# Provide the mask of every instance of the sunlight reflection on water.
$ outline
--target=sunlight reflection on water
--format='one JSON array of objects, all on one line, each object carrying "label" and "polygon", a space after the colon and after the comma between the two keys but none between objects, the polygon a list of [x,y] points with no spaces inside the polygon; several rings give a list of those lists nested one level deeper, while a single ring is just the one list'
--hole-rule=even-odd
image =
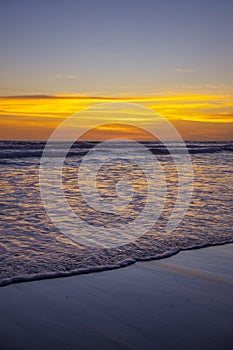
[{"label": "sunlight reflection on water", "polygon": [[[1,265],[0,280],[18,276],[75,270],[88,267],[112,265],[125,260],[145,258],[173,252],[178,249],[201,245],[227,242],[233,240],[232,225],[232,169],[233,159],[231,151],[219,153],[207,153],[193,154],[192,158],[194,170],[194,193],[188,212],[179,227],[170,235],[165,234],[166,223],[172,210],[177,193],[177,181],[176,170],[169,155],[157,155],[165,173],[167,185],[167,195],[164,209],[158,221],[148,233],[131,243],[115,248],[110,249],[90,248],[74,242],[57,231],[49,219],[41,202],[38,179],[39,157],[30,157],[6,158],[2,159],[1,186],[1,207],[2,229],[0,235],[0,255]],[[83,219],[95,225],[113,225],[117,227],[132,220],[138,215],[145,204],[147,192],[147,184],[141,170],[135,166],[119,162],[111,165],[111,172],[108,165],[102,167],[98,180],[98,190],[103,198],[109,201],[116,199],[116,176],[122,174],[133,183],[134,196],[125,210],[117,214],[98,212],[86,204],[80,194],[77,177],[80,155],[66,158],[63,174],[64,188],[67,199],[75,212]]]}]

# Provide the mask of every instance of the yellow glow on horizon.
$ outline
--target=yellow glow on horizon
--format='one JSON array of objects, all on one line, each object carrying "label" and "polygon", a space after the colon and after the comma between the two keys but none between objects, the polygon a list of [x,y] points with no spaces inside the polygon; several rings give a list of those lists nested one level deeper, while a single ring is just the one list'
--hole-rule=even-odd
[{"label": "yellow glow on horizon", "polygon": [[[0,98],[0,120],[1,126],[0,135],[0,139],[47,139],[51,133],[65,118],[94,105],[109,102],[121,102],[138,104],[148,107],[161,114],[173,123],[178,129],[181,128],[183,137],[188,138],[192,137],[191,124],[193,129],[193,137],[200,135],[201,129],[201,137],[208,140],[212,134],[214,138],[220,131],[219,137],[225,139],[233,139],[233,133],[232,125],[233,121],[233,95],[228,94],[224,95],[204,94],[187,94],[185,95],[174,95],[134,97],[93,97],[68,95],[46,96],[33,96],[4,97]],[[143,118],[143,114],[139,111],[135,111],[135,124]],[[117,119],[115,123],[127,123],[127,111],[125,111],[125,117]],[[195,130],[195,125],[198,126]]]}]

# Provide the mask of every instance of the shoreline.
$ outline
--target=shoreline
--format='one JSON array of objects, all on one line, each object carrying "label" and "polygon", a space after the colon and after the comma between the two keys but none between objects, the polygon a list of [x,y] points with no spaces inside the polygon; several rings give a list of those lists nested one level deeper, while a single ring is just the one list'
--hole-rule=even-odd
[{"label": "shoreline", "polygon": [[64,278],[74,276],[83,275],[101,272],[115,270],[127,267],[135,264],[138,262],[153,261],[165,259],[169,258],[178,254],[182,252],[203,249],[211,247],[222,246],[230,244],[233,244],[233,241],[228,241],[228,242],[208,244],[208,243],[190,247],[182,249],[178,249],[174,251],[161,254],[156,256],[152,256],[144,258],[131,259],[125,260],[114,265],[98,266],[83,268],[76,270],[67,271],[49,272],[42,274],[19,276],[14,277],[0,281],[0,289],[8,286],[14,284],[25,283],[29,282],[45,280],[49,279]]},{"label": "shoreline", "polygon": [[219,246],[212,246],[207,248],[181,252],[167,259],[153,260],[136,263],[123,269],[117,269],[96,274],[85,274],[70,277],[39,280],[29,283],[12,284],[4,288],[0,288],[0,342],[2,350],[27,350],[31,349],[60,350],[90,350],[94,349],[109,350],[141,350],[148,349],[169,350],[204,349],[208,350],[231,349],[233,339],[232,334],[233,312],[232,304],[233,282],[233,266],[232,261],[233,243]]}]

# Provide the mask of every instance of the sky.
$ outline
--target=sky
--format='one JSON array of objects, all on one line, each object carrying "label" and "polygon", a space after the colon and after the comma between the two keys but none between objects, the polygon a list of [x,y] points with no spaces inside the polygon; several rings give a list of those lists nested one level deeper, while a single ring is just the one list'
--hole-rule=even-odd
[{"label": "sky", "polygon": [[229,0],[126,0],[110,1],[100,0],[34,1],[0,0],[0,44],[1,48],[0,69],[0,139],[47,139],[56,126],[65,118],[81,109],[110,99],[120,101],[125,99],[148,106],[161,113],[171,121],[185,139],[232,139],[233,101],[233,1]]}]

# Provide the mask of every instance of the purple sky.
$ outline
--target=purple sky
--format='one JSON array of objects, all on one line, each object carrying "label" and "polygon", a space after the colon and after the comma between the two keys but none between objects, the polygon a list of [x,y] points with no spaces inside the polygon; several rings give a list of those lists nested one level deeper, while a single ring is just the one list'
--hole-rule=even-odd
[{"label": "purple sky", "polygon": [[130,0],[106,1],[100,0],[34,1],[0,0],[0,41],[1,49],[0,72],[0,95],[51,93],[115,94],[129,93],[144,94],[151,94],[158,91],[192,87],[200,90],[205,86],[227,87],[232,86],[233,38],[233,0],[148,0],[138,1]]}]

